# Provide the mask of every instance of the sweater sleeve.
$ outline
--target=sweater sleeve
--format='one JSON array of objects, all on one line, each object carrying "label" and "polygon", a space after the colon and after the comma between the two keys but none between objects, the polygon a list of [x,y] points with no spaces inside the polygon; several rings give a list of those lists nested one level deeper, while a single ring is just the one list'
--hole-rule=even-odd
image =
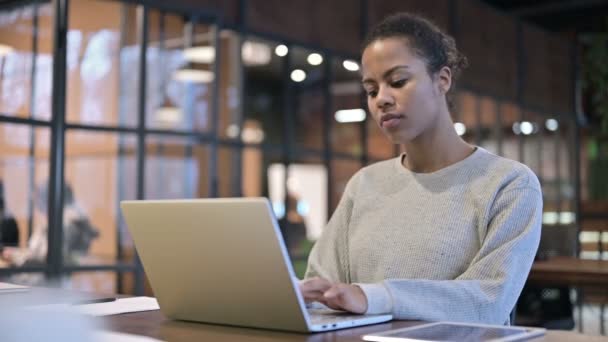
[{"label": "sweater sleeve", "polygon": [[348,182],[343,195],[337,207],[319,239],[315,242],[308,259],[307,271],[304,278],[321,277],[333,282],[337,282],[350,283],[348,257],[348,248],[346,239],[347,235],[353,208],[353,201],[356,185],[357,173]]},{"label": "sweater sleeve", "polygon": [[366,294],[369,314],[392,313],[396,319],[405,319],[435,321],[443,320],[503,324],[508,321],[509,314],[514,307],[528,275],[538,247],[540,239],[542,212],[542,196],[537,181],[535,185],[531,185],[503,190],[498,194],[488,213],[487,233],[479,251],[467,269],[454,280],[388,279],[379,283],[365,284],[357,284]]}]

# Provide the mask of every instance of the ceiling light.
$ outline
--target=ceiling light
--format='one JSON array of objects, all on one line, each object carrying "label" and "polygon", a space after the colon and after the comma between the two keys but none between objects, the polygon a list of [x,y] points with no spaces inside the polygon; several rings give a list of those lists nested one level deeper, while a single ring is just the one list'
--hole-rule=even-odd
[{"label": "ceiling light", "polygon": [[520,123],[519,122],[515,122],[512,126],[512,131],[513,129],[514,134],[518,135],[522,133],[521,132]]},{"label": "ceiling light", "polygon": [[175,107],[161,107],[157,109],[155,119],[158,122],[164,124],[169,124],[173,125],[181,122],[183,117],[182,112],[179,108]]},{"label": "ceiling light", "polygon": [[278,45],[275,49],[275,54],[280,57],[283,57],[287,55],[289,50],[287,46],[282,44],[280,45]]},{"label": "ceiling light", "polygon": [[246,143],[257,144],[261,143],[264,139],[265,135],[262,129],[258,128],[254,128],[246,127],[242,129],[241,136],[242,141]]},{"label": "ceiling light", "polygon": [[460,136],[464,135],[466,132],[466,127],[463,123],[459,122],[455,122],[454,124],[454,128],[457,134]]},{"label": "ceiling light", "polygon": [[303,70],[299,69],[296,69],[291,72],[291,79],[295,82],[301,82],[305,80],[306,78],[306,74]]},{"label": "ceiling light", "polygon": [[545,123],[545,127],[550,131],[554,131],[558,130],[559,126],[559,124],[557,120],[552,118],[548,119],[547,119]]},{"label": "ceiling light", "polygon": [[358,108],[360,109],[354,109],[340,110],[336,111],[335,116],[336,121],[341,123],[360,122],[364,121],[366,116],[366,112],[362,109]]},{"label": "ceiling light", "polygon": [[352,60],[344,60],[343,62],[343,66],[346,70],[354,72],[359,70],[359,66],[358,63]]},{"label": "ceiling light", "polygon": [[525,135],[529,135],[533,133],[534,129],[534,127],[531,122],[526,121],[522,121],[520,125],[521,133]]},{"label": "ceiling light", "polygon": [[319,65],[323,62],[323,58],[320,54],[316,53],[310,53],[307,58],[307,62],[311,65],[315,66]]},{"label": "ceiling light", "polygon": [[234,124],[232,124],[228,126],[226,130],[226,135],[230,138],[237,138],[239,135],[239,130],[240,132],[238,125]]},{"label": "ceiling light", "polygon": [[248,41],[243,44],[241,53],[244,64],[249,66],[253,66],[266,65],[270,63],[272,57],[270,48],[266,44],[255,42]]},{"label": "ceiling light", "polygon": [[176,71],[173,75],[173,79],[177,81],[185,82],[198,83],[211,83],[214,79],[214,73],[210,71],[205,70],[187,69],[181,69]]},{"label": "ceiling light", "polygon": [[211,46],[199,46],[197,47],[190,47],[183,50],[183,55],[186,60],[190,62],[199,63],[213,63],[215,59],[215,48]]}]

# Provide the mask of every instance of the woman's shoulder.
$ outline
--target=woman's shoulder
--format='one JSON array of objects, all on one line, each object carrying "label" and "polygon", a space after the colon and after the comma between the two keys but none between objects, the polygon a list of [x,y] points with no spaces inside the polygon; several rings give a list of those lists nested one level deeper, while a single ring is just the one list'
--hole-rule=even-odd
[{"label": "woman's shoulder", "polygon": [[526,165],[518,161],[503,157],[482,149],[477,167],[484,172],[488,181],[496,184],[501,188],[506,189],[527,188],[532,188],[540,191],[540,183],[535,173]]}]

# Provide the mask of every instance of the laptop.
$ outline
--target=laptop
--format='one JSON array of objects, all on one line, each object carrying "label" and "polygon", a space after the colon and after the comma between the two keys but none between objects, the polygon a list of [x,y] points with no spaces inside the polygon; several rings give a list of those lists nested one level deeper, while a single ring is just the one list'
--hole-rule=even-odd
[{"label": "laptop", "polygon": [[217,199],[121,201],[121,208],[145,271],[163,314],[171,319],[299,332],[319,332],[385,322],[392,319],[392,315],[359,315],[326,309],[307,309],[298,287],[298,283],[277,223],[268,200],[264,198],[225,198]]}]

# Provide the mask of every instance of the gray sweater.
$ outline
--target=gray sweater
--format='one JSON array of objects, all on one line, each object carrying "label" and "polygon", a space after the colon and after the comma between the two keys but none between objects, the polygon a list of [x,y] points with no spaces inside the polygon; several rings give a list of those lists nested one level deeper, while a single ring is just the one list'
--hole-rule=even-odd
[{"label": "gray sweater", "polygon": [[441,320],[504,324],[515,304],[525,282],[538,247],[541,232],[542,196],[538,179],[530,169],[518,162],[500,157],[478,147],[476,151],[465,159],[435,172],[422,174],[412,172],[402,166],[400,157],[371,165],[360,170],[349,181],[340,203],[310,254],[306,278],[319,276],[329,280],[355,284],[361,287],[367,297],[369,314],[392,313],[396,319],[436,321]]}]

